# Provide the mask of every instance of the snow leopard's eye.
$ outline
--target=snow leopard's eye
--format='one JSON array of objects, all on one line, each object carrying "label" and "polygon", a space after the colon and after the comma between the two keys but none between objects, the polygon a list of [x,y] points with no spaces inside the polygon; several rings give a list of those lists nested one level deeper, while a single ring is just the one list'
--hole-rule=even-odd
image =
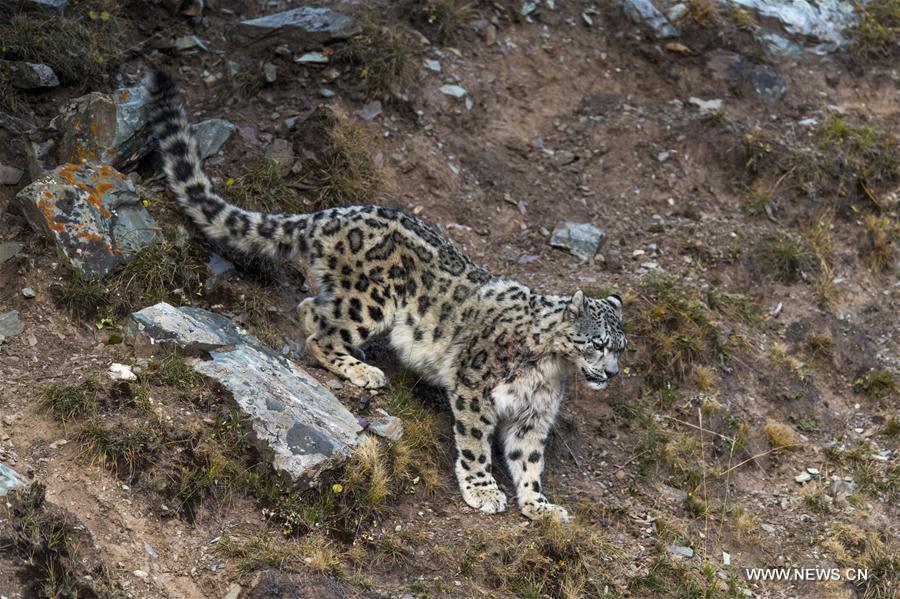
[{"label": "snow leopard's eye", "polygon": [[606,345],[606,341],[600,338],[596,338],[592,339],[592,346],[597,350],[601,351],[605,349]]}]

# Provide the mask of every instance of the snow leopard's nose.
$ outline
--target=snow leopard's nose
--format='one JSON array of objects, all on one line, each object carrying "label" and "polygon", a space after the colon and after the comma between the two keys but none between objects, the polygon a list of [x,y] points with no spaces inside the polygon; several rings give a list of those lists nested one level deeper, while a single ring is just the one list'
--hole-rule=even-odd
[{"label": "snow leopard's nose", "polygon": [[619,369],[617,364],[605,367],[605,373],[608,379],[615,377],[619,373]]}]

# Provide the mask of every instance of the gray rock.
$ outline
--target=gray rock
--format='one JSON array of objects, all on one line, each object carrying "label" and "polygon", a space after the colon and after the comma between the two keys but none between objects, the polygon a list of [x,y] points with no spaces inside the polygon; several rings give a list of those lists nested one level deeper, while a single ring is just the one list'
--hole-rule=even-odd
[{"label": "gray rock", "polygon": [[71,101],[63,108],[60,126],[61,134],[57,151],[58,164],[79,164],[86,161],[112,165],[120,170],[125,170],[153,149],[145,108],[149,98],[149,91],[141,85],[108,93],[94,92]]},{"label": "gray rock", "polygon": [[138,346],[144,343],[174,347],[190,353],[208,352],[208,357],[194,359],[191,364],[195,371],[217,381],[230,392],[236,404],[251,420],[254,440],[263,454],[271,457],[274,468],[299,488],[308,488],[318,484],[323,473],[342,464],[357,446],[361,429],[353,415],[339,402],[331,392],[293,362],[268,348],[220,314],[192,307],[175,308],[169,304],[161,303],[134,313],[125,333]]},{"label": "gray rock", "polygon": [[683,3],[678,3],[670,7],[666,14],[668,20],[673,23],[677,22],[687,14],[689,10],[687,5]]},{"label": "gray rock", "polygon": [[567,165],[572,163],[577,160],[577,156],[573,153],[567,150],[559,150],[554,153],[553,158],[554,162],[560,165]]},{"label": "gray rock", "polygon": [[270,62],[268,62],[263,65],[263,70],[264,80],[268,83],[273,83],[277,81],[277,66]]},{"label": "gray rock", "polygon": [[762,523],[761,528],[766,532],[770,534],[775,533],[776,531],[776,527],[770,524],[766,523]]},{"label": "gray rock", "polygon": [[403,423],[401,419],[393,416],[378,408],[376,416],[369,418],[368,430],[377,435],[392,441],[397,441],[402,437],[403,431]]},{"label": "gray rock", "polygon": [[56,140],[52,137],[48,139],[27,139],[25,146],[28,164],[28,170],[32,180],[42,175],[45,171],[53,168],[58,164],[55,151],[56,147]]},{"label": "gray rock", "polygon": [[306,64],[326,64],[330,62],[330,58],[326,55],[320,52],[308,52],[301,55],[295,59],[295,62]]},{"label": "gray rock", "polygon": [[[848,41],[844,31],[858,21],[855,12],[856,3],[846,0],[822,0],[815,2],[792,0],[720,0],[721,3],[756,12],[761,24],[756,36],[766,43],[769,50],[779,54],[790,53],[797,45],[784,38],[782,31],[802,42],[811,41],[819,43],[810,49],[815,53],[822,54],[845,45]],[[776,23],[775,28],[767,29],[767,22]]]},{"label": "gray rock", "polygon": [[318,93],[320,97],[325,98],[331,98],[335,96],[335,92],[328,88],[322,88],[318,89]]},{"label": "gray rock", "polygon": [[36,293],[33,288],[29,287],[21,288],[21,292],[24,297],[29,299],[34,298],[36,297]]},{"label": "gray rock", "polygon": [[0,60],[0,73],[4,74],[13,86],[19,89],[30,90],[57,87],[60,83],[53,69],[45,64],[20,61],[12,61]]},{"label": "gray rock", "polygon": [[333,42],[347,39],[362,30],[353,20],[345,15],[329,9],[304,6],[254,19],[242,21],[231,31],[232,38],[239,43],[246,45],[266,46],[281,44],[288,44],[295,49],[314,49]]},{"label": "gray rock", "polygon": [[442,71],[442,66],[440,61],[432,59],[425,59],[424,64],[428,69],[434,72],[438,72],[438,73]]},{"label": "gray rock", "polygon": [[192,131],[197,141],[201,160],[205,159],[218,153],[230,137],[236,128],[235,124],[223,119],[214,118],[199,122],[191,126]]},{"label": "gray rock", "polygon": [[0,497],[4,496],[11,491],[21,485],[21,479],[17,473],[0,462]]},{"label": "gray rock", "polygon": [[0,243],[0,265],[19,254],[19,252],[24,248],[24,244],[20,242],[11,241]]},{"label": "gray rock", "polygon": [[365,121],[370,121],[378,116],[382,113],[382,104],[378,99],[365,105],[358,111],[358,115]]},{"label": "gray rock", "polygon": [[282,167],[282,172],[289,172],[295,161],[295,157],[293,151],[293,146],[291,142],[284,139],[279,138],[273,140],[264,153],[267,157],[279,163]]},{"label": "gray rock", "polygon": [[585,223],[561,222],[556,226],[549,239],[549,246],[565,249],[582,260],[589,260],[594,256],[607,236],[605,232],[591,224]]},{"label": "gray rock", "polygon": [[698,108],[700,112],[705,114],[717,112],[722,110],[723,104],[722,99],[705,100],[695,97],[690,97],[688,102]]},{"label": "gray rock", "polygon": [[199,48],[205,51],[208,51],[208,47],[204,43],[197,35],[185,35],[174,40],[174,46],[176,50],[183,51],[195,48]]},{"label": "gray rock", "polygon": [[783,77],[771,67],[767,65],[758,65],[750,71],[750,83],[755,93],[759,95],[770,104],[774,104],[783,98],[787,92],[787,86]]},{"label": "gray rock", "polygon": [[225,279],[228,274],[235,271],[235,265],[230,261],[218,254],[213,252],[210,256],[209,260],[207,264],[208,275],[204,285],[206,291],[211,291],[217,287],[221,281]]},{"label": "gray rock", "polygon": [[18,184],[22,177],[24,171],[20,169],[2,164],[0,164],[0,185],[14,185]]},{"label": "gray rock", "polygon": [[24,323],[19,319],[17,310],[5,313],[0,313],[0,344],[6,339],[19,335],[24,331]]},{"label": "gray rock", "polygon": [[55,12],[61,14],[63,13],[68,4],[68,0],[0,0],[0,16],[5,15],[11,16],[20,12]]},{"label": "gray rock", "polygon": [[461,98],[465,96],[467,92],[464,88],[458,85],[447,84],[442,86],[439,90],[443,93],[457,98]]},{"label": "gray rock", "polygon": [[132,181],[108,165],[86,164],[80,165],[66,164],[46,173],[19,192],[15,200],[33,229],[50,237],[87,280],[97,280],[119,266],[128,262],[142,249],[161,238],[158,228],[142,204]]},{"label": "gray rock", "polygon": [[644,24],[651,28],[654,32],[655,37],[662,39],[666,38],[677,37],[679,32],[654,5],[650,0],[623,0],[623,7],[625,12],[634,23],[639,24]]},{"label": "gray rock", "polygon": [[692,558],[694,555],[694,551],[691,547],[676,545],[671,545],[666,548],[671,553],[688,558]]},{"label": "gray rock", "polygon": [[812,476],[809,472],[804,471],[794,477],[795,482],[802,484],[811,480]]}]

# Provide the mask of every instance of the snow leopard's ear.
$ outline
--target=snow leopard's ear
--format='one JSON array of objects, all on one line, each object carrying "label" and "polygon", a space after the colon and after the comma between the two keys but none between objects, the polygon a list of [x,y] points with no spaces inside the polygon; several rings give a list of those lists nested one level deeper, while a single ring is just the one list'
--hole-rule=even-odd
[{"label": "snow leopard's ear", "polygon": [[570,318],[574,319],[584,313],[585,307],[585,299],[584,294],[581,290],[577,290],[566,307],[566,315]]},{"label": "snow leopard's ear", "polygon": [[606,301],[616,309],[617,313],[621,316],[623,303],[621,297],[616,294],[612,294],[607,297]]}]

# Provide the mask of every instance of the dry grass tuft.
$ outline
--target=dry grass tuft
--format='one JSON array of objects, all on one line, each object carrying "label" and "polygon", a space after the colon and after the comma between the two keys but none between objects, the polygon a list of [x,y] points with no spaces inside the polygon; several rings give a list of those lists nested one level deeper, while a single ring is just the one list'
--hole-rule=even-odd
[{"label": "dry grass tuft", "polygon": [[853,54],[859,58],[884,59],[900,56],[900,0],[874,0],[866,3],[857,3],[856,8],[858,21],[849,31],[851,42],[850,49]]},{"label": "dry grass tuft", "polygon": [[338,59],[353,66],[358,77],[364,85],[369,96],[386,98],[398,95],[405,84],[409,83],[415,70],[415,64],[417,53],[405,33],[397,28],[380,26],[368,20],[363,26],[363,31],[352,39],[346,47],[337,53]]},{"label": "dry grass tuft", "polygon": [[792,449],[801,445],[800,441],[793,429],[786,425],[769,419],[764,426],[764,433],[772,448],[778,450]]},{"label": "dry grass tuft", "polygon": [[65,385],[53,384],[46,388],[41,399],[40,406],[62,422],[67,422],[77,418],[92,414],[98,406],[98,397],[103,388],[96,379],[90,378],[82,382],[74,385]]},{"label": "dry grass tuft", "polygon": [[864,224],[867,235],[867,243],[864,250],[868,258],[871,269],[876,272],[883,272],[892,268],[895,262],[896,248],[896,242],[900,237],[900,221],[884,216],[879,217],[869,213],[865,219]]},{"label": "dry grass tuft", "polygon": [[458,39],[459,35],[474,14],[471,3],[460,0],[412,0],[404,3],[402,10],[408,15],[412,24],[421,29],[430,40],[445,45],[452,43]]},{"label": "dry grass tuft", "polygon": [[818,271],[818,263],[815,256],[804,241],[785,235],[772,234],[764,238],[757,244],[755,252],[758,263],[762,268],[764,272],[770,273],[778,280],[785,283],[794,283],[809,275]]},{"label": "dry grass tuft", "polygon": [[636,369],[654,387],[679,384],[692,374],[696,365],[707,366],[723,361],[729,354],[726,342],[721,336],[720,325],[710,308],[672,280],[649,278],[642,283],[640,297],[637,302],[636,319],[626,321],[626,326],[630,325],[629,336],[639,348],[636,360]]},{"label": "dry grass tuft", "polygon": [[306,210],[298,193],[291,187],[283,174],[283,165],[278,161],[269,157],[261,156],[251,161],[246,172],[226,188],[226,195],[231,202],[239,206],[250,210],[273,213],[289,212],[298,213]]},{"label": "dry grass tuft", "polygon": [[868,569],[868,577],[854,582],[858,597],[865,599],[887,599],[896,597],[897,588],[900,583],[900,557],[889,548],[877,532],[866,532],[852,525],[846,524],[838,524],[831,531],[823,545],[840,565],[846,568]]},{"label": "dry grass tuft", "polygon": [[0,24],[0,54],[6,60],[22,60],[48,64],[64,83],[97,83],[119,55],[122,47],[119,19],[120,3],[109,0],[94,0],[74,4],[65,16],[54,14],[19,13],[12,17],[9,22]]},{"label": "dry grass tuft", "polygon": [[873,398],[886,398],[897,393],[898,387],[897,381],[892,373],[886,370],[872,370],[855,379],[853,384],[854,391],[861,393]]},{"label": "dry grass tuft", "polygon": [[97,463],[124,479],[131,479],[148,464],[156,445],[160,439],[160,431],[154,426],[137,426],[124,419],[104,417],[91,419],[77,434],[76,438],[92,464]]}]

